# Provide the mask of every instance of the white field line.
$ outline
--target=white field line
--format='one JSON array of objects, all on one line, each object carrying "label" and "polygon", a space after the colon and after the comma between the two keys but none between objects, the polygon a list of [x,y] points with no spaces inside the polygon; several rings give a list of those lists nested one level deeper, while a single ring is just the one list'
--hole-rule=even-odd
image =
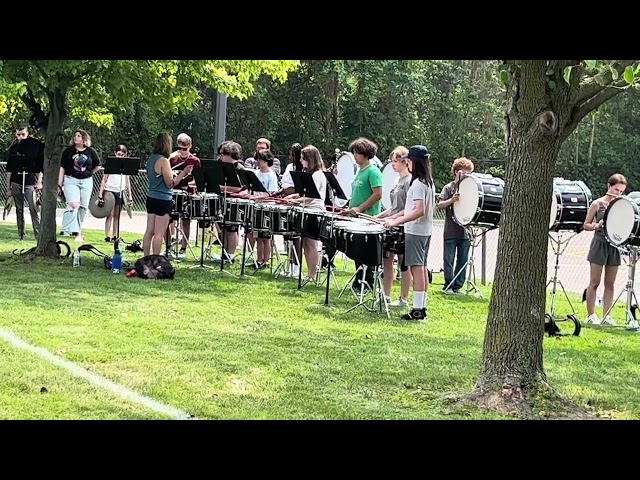
[{"label": "white field line", "polygon": [[10,331],[0,327],[0,337],[16,348],[28,351],[49,362],[65,369],[75,376],[88,381],[107,390],[111,393],[130,401],[141,405],[149,409],[179,420],[194,419],[191,415],[179,409],[169,406],[150,398],[135,392],[121,385],[115,383],[103,377],[93,373],[74,363],[54,355],[45,349],[40,347],[34,346],[22,340]]}]

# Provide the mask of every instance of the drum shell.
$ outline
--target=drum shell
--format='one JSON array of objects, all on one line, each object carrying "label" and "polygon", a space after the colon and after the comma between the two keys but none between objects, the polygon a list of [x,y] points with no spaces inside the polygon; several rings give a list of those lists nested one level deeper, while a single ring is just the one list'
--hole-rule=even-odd
[{"label": "drum shell", "polygon": [[341,227],[340,236],[338,243],[342,249],[343,253],[348,257],[358,263],[370,266],[378,266],[382,264],[383,245],[384,233],[368,233],[360,231],[353,231],[346,227]]},{"label": "drum shell", "polygon": [[275,205],[270,207],[271,211],[271,233],[283,235],[292,233],[293,229],[289,225],[289,214],[290,208],[286,206],[279,205]]},{"label": "drum shell", "polygon": [[553,193],[557,209],[555,220],[549,228],[550,232],[569,231],[582,231],[587,214],[592,202],[592,193],[583,181],[572,181],[561,179],[554,179]]},{"label": "drum shell", "polygon": [[231,225],[243,225],[246,223],[251,221],[252,217],[254,202],[246,199],[226,198],[226,209],[224,217],[225,223]]},{"label": "drum shell", "polygon": [[181,218],[188,218],[189,214],[188,212],[189,198],[186,192],[179,190],[172,190],[172,211],[169,217],[173,220],[177,220]]},{"label": "drum shell", "polygon": [[213,196],[208,195],[205,197],[190,197],[189,202],[189,209],[192,219],[212,218],[216,218],[219,213],[220,199],[217,195]]},{"label": "drum shell", "polygon": [[270,232],[272,227],[272,214],[271,205],[260,203],[256,203],[252,210],[252,229],[256,231]]},{"label": "drum shell", "polygon": [[294,207],[289,210],[288,221],[289,229],[293,232],[300,234],[304,237],[318,239],[320,234],[320,228],[324,213],[324,212],[318,210],[305,208],[304,210],[300,207]]},{"label": "drum shell", "polygon": [[386,232],[384,236],[383,249],[384,251],[400,255],[404,255],[405,237],[404,233],[404,229],[401,225],[400,227],[396,227]]}]

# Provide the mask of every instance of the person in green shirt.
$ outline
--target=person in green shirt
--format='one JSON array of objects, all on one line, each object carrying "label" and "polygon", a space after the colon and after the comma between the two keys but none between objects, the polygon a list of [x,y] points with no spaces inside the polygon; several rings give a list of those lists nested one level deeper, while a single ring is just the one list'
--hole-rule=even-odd
[{"label": "person in green shirt", "polygon": [[[361,213],[371,216],[378,215],[382,210],[382,189],[383,179],[381,171],[372,160],[377,155],[377,145],[372,141],[366,138],[360,137],[353,141],[349,147],[349,151],[353,154],[359,169],[352,183],[352,194],[346,214],[357,215]],[[372,289],[374,279],[373,270],[376,266],[366,266],[366,273],[363,280],[363,270],[365,266],[355,261],[357,272],[352,287],[355,294],[360,295],[362,283],[364,283],[364,293]]]}]

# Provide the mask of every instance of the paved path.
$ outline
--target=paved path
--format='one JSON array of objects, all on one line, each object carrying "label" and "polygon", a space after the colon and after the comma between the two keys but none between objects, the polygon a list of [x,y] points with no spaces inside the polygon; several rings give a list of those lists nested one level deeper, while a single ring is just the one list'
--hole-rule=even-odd
[{"label": "paved path", "polygon": [[[589,265],[586,258],[593,232],[582,232],[571,239],[560,258],[558,277],[568,292],[581,293],[587,285],[589,274]],[[121,230],[126,241],[131,241],[137,238],[141,240],[146,226],[146,215],[141,212],[134,212],[133,218],[129,218],[124,212],[121,218]],[[498,229],[486,233],[486,257],[485,274],[487,283],[492,281],[494,272],[498,241]],[[442,257],[443,247],[441,222],[436,222],[429,255],[431,269],[438,271],[442,268]],[[476,283],[481,284],[483,266],[482,257],[482,249],[480,245],[475,249],[474,260]],[[629,271],[624,261],[617,276],[615,292],[616,296],[625,288]],[[89,213],[85,221],[84,228],[94,230],[104,230],[104,219],[95,218]],[[548,271],[547,278],[552,278],[555,261],[555,257],[550,242],[548,252]],[[15,224],[15,212],[13,208],[5,223]],[[192,228],[192,243],[195,250],[196,241],[195,236],[196,229],[194,220]],[[57,223],[60,227],[63,210],[57,209]],[[284,252],[282,236],[276,237],[279,248]],[[25,214],[25,222],[30,222],[28,210]],[[626,294],[622,293],[621,301],[626,301]],[[125,233],[134,234],[134,238],[129,238]],[[601,297],[602,291],[602,285],[598,291]],[[635,278],[638,279],[638,271]]]}]

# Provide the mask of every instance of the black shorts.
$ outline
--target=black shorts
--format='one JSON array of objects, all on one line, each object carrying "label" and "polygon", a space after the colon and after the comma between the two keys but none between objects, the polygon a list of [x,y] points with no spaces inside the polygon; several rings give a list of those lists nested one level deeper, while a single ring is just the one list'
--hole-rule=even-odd
[{"label": "black shorts", "polygon": [[124,197],[122,193],[123,192],[113,192],[109,191],[113,196],[115,200],[115,205],[118,206],[122,207],[124,204]]},{"label": "black shorts", "polygon": [[148,197],[146,199],[146,210],[148,214],[154,214],[158,216],[170,215],[172,211],[172,200],[164,200]]}]

